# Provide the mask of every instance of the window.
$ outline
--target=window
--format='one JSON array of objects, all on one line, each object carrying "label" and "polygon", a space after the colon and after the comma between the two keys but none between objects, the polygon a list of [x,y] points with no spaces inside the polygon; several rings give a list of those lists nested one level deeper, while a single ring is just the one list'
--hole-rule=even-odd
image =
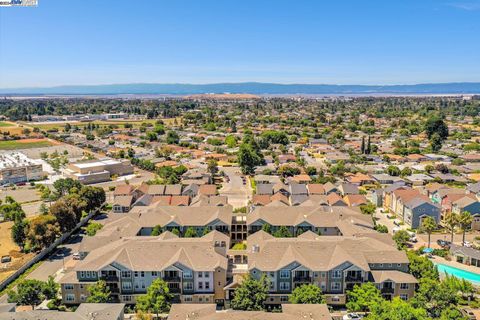
[{"label": "window", "polygon": [[124,278],[130,278],[131,276],[131,271],[122,271],[121,273],[121,277]]},{"label": "window", "polygon": [[405,300],[405,301],[408,300],[408,295],[406,294],[400,294],[400,299]]},{"label": "window", "polygon": [[184,290],[193,290],[193,283],[191,282],[184,282],[183,285]]},{"label": "window", "polygon": [[80,278],[85,278],[85,271],[80,271]]},{"label": "window", "polygon": [[86,276],[87,278],[91,278],[91,272],[90,271],[86,271]]},{"label": "window", "polygon": [[141,277],[145,277],[145,272],[143,271],[141,271]]},{"label": "window", "polygon": [[283,302],[288,302],[289,301],[288,296],[280,296],[280,301]]},{"label": "window", "polygon": [[125,290],[131,290],[132,288],[132,284],[129,282],[122,282],[122,289]]},{"label": "window", "polygon": [[280,270],[280,277],[281,279],[285,279],[290,277],[290,271],[288,270]]},{"label": "window", "polygon": [[203,300],[203,298],[201,297],[199,297],[199,302],[202,302]]},{"label": "window", "polygon": [[209,278],[209,274],[210,276],[209,272],[204,272],[204,276],[205,278]]},{"label": "window", "polygon": [[192,271],[188,270],[187,270],[183,272],[183,278],[192,278]]},{"label": "window", "polygon": [[203,288],[203,282],[199,282],[198,285],[198,287],[201,291]]},{"label": "window", "polygon": [[331,298],[331,301],[334,302],[340,302],[340,298],[335,296]]},{"label": "window", "polygon": [[135,277],[138,277],[139,275],[138,271],[135,271],[134,274]]},{"label": "window", "polygon": [[122,299],[124,300],[122,301],[128,302],[132,301],[132,296],[130,295],[124,295]]},{"label": "window", "polygon": [[205,282],[205,289],[208,289],[206,290],[210,289],[210,283],[209,282]]},{"label": "window", "polygon": [[152,277],[157,277],[158,275],[157,271],[152,271]]},{"label": "window", "polygon": [[331,285],[331,289],[335,291],[337,291],[341,289],[341,283],[339,282],[332,282]]},{"label": "window", "polygon": [[405,290],[409,289],[409,284],[407,283],[401,283],[400,285],[400,289]]},{"label": "window", "polygon": [[201,278],[203,277],[203,272],[198,272],[198,277]]},{"label": "window", "polygon": [[65,290],[72,290],[74,289],[74,285],[72,284],[65,284],[64,287]]},{"label": "window", "polygon": [[86,299],[86,295],[82,294],[80,296],[80,300],[83,301],[87,300]]},{"label": "window", "polygon": [[192,296],[184,296],[184,302],[192,302],[193,301]]},{"label": "window", "polygon": [[143,281],[141,281],[141,288],[144,289],[145,289],[145,282]]},{"label": "window", "polygon": [[67,294],[66,297],[66,301],[71,301],[69,302],[74,301],[75,301],[75,295],[73,294]]},{"label": "window", "polygon": [[399,263],[398,262],[397,267],[401,267],[401,264]]},{"label": "window", "polygon": [[341,278],[342,276],[342,271],[340,270],[334,270],[332,276],[334,278]]},{"label": "window", "polygon": [[280,290],[290,290],[290,282],[280,282]]},{"label": "window", "polygon": [[324,278],[326,277],[326,272],[321,272],[321,277]]}]

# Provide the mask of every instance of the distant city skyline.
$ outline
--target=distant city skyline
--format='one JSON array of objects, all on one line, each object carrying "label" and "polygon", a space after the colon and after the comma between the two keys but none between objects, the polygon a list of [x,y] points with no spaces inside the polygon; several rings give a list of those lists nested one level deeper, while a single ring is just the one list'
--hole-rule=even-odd
[{"label": "distant city skyline", "polygon": [[459,82],[480,82],[480,0],[368,1],[304,1],[266,0],[226,1],[214,0],[142,1],[138,2],[105,0],[40,0],[37,7],[0,7],[0,88],[39,87],[134,83],[189,83],[193,84],[251,82],[318,84],[378,85]]}]

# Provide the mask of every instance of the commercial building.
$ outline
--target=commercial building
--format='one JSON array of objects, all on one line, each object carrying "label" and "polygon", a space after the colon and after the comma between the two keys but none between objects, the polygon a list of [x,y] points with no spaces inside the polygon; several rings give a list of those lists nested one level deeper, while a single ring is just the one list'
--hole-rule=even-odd
[{"label": "commercial building", "polygon": [[90,184],[108,181],[110,180],[112,175],[116,175],[119,176],[133,174],[134,169],[129,160],[123,160],[106,159],[102,160],[85,162],[71,163],[65,171],[66,175],[71,178],[79,181],[84,184]]},{"label": "commercial building", "polygon": [[0,184],[11,183],[16,183],[25,182],[33,180],[38,180],[43,178],[44,174],[42,164],[40,160],[35,160],[28,158],[25,154],[18,152],[9,152],[0,154]]}]

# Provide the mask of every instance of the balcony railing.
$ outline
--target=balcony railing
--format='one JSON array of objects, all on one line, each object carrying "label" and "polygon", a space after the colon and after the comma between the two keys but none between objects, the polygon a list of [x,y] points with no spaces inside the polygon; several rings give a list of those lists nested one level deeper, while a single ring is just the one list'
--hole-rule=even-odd
[{"label": "balcony railing", "polygon": [[100,280],[103,280],[109,282],[117,282],[119,281],[119,277],[115,275],[101,275],[100,278]]},{"label": "balcony railing", "polygon": [[181,280],[180,276],[176,275],[178,276],[165,276],[162,278],[166,281],[171,282],[180,282]]},{"label": "balcony railing", "polygon": [[348,275],[345,277],[345,281],[350,282],[363,282],[363,277],[356,275]]},{"label": "balcony railing", "polygon": [[294,276],[293,281],[296,282],[310,282],[312,281],[312,277],[310,276]]},{"label": "balcony railing", "polygon": [[394,288],[392,287],[384,287],[381,289],[381,293],[386,294],[393,294],[394,292]]}]

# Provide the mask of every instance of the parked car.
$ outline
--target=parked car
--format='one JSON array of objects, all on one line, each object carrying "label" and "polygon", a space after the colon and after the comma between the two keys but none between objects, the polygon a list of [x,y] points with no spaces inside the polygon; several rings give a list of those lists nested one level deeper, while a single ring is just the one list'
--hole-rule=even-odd
[{"label": "parked car", "polygon": [[343,320],[356,320],[364,318],[360,315],[356,313],[349,313],[343,316]]},{"label": "parked car", "polygon": [[463,244],[465,247],[469,247],[469,248],[473,246],[473,244],[472,243],[468,241],[464,241]]},{"label": "parked car", "polygon": [[73,259],[76,260],[81,260],[81,254],[77,252],[73,254]]},{"label": "parked car", "polygon": [[445,247],[450,245],[451,243],[451,242],[444,240],[439,239],[438,241],[437,239],[437,244],[442,247]]},{"label": "parked car", "polygon": [[474,320],[477,319],[475,315],[471,309],[467,307],[460,309],[460,310],[463,316],[470,320]]},{"label": "parked car", "polygon": [[12,259],[10,255],[5,255],[1,257],[1,263],[6,263],[11,262]]}]

